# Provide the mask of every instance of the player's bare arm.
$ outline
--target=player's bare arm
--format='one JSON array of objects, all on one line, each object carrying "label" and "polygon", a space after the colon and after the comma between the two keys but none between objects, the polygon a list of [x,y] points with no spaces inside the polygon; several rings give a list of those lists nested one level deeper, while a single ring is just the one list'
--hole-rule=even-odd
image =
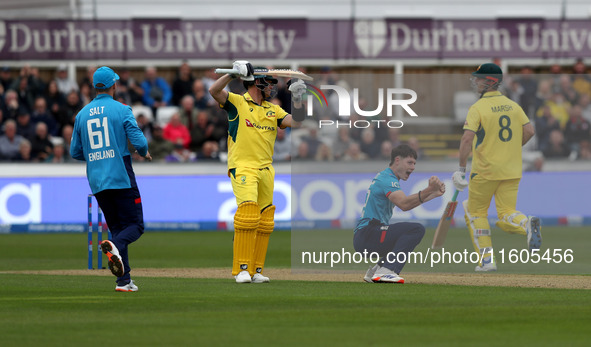
[{"label": "player's bare arm", "polygon": [[221,77],[214,82],[209,89],[209,91],[212,96],[218,103],[224,105],[228,97],[228,92],[224,90],[224,89],[233,78],[238,77],[244,80],[248,80],[251,81],[255,79],[252,76],[253,68],[251,64],[247,61],[235,61],[233,64],[233,69],[231,70],[237,72],[230,75],[231,74],[226,74]]},{"label": "player's bare arm", "polygon": [[281,122],[280,128],[283,129],[287,128],[288,127],[292,127],[292,125],[294,122],[294,121],[291,114],[289,114],[285,116]]},{"label": "player's bare arm", "polygon": [[534,127],[531,122],[526,124],[522,127],[523,130],[522,145],[524,145],[534,136],[535,132],[535,131]]},{"label": "player's bare arm", "polygon": [[[142,157],[151,162],[153,158],[151,156],[148,150],[146,153],[146,155],[142,156]],[[136,149],[135,154],[136,152],[139,156],[139,153]]]},{"label": "player's bare arm", "polygon": [[466,172],[467,160],[472,150],[472,144],[475,136],[475,132],[471,130],[465,130],[463,135],[460,141],[459,156],[459,169],[453,173],[452,178],[453,183],[455,188],[459,191],[463,191],[468,185],[468,183],[465,177]]},{"label": "player's bare arm", "polygon": [[418,193],[407,196],[403,191],[399,190],[391,193],[388,197],[390,201],[403,211],[408,211],[424,203],[442,195],[445,193],[445,185],[438,177],[432,176],[429,180],[429,186]]},{"label": "player's bare arm", "polygon": [[233,78],[228,74],[221,77],[214,82],[209,88],[209,92],[212,96],[219,104],[224,105],[228,97],[228,93],[225,88]]},{"label": "player's bare arm", "polygon": [[467,164],[467,160],[472,150],[472,145],[475,134],[476,133],[470,130],[465,130],[463,135],[461,139],[459,151],[459,166],[465,168]]}]

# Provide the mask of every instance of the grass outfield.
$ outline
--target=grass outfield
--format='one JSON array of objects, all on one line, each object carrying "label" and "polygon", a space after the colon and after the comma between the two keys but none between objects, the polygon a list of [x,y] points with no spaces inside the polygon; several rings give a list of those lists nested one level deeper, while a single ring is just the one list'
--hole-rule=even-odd
[{"label": "grass outfield", "polygon": [[[539,258],[529,257],[525,235],[506,233],[497,228],[492,229],[492,239],[499,273],[510,274],[570,274],[574,275],[591,274],[591,242],[590,227],[543,227],[542,233],[543,241]],[[478,263],[478,254],[474,251],[467,228],[451,228],[448,233],[442,250],[429,250],[433,239],[434,229],[428,229],[422,241],[414,250],[424,256],[424,263],[410,261],[404,268],[404,273],[413,272],[464,273],[474,274],[475,264],[470,261],[465,261],[468,256],[463,254],[475,253],[474,261]],[[337,269],[345,270],[356,269],[363,272],[368,268],[368,264],[353,264],[349,262],[331,264],[332,259],[319,264],[309,261],[310,257],[303,261],[303,252],[312,252],[318,255],[326,251],[340,253],[343,249],[349,252],[354,252],[352,244],[352,233],[347,230],[317,230],[292,233],[292,269],[319,269],[330,270],[332,265]],[[448,254],[444,260],[442,255],[444,251]],[[572,258],[564,256],[569,254]]]},{"label": "grass outfield", "polygon": [[[233,280],[143,277],[136,279],[141,290],[136,293],[115,293],[113,277],[12,274],[0,273],[0,333],[2,346],[100,345],[111,344],[139,345],[278,345],[391,345],[399,343],[414,345],[589,345],[591,316],[590,294],[589,290],[429,285],[424,284],[372,285],[360,282],[350,283],[294,281],[273,281],[267,285],[236,285]],[[230,265],[232,233],[148,233],[130,248],[133,266],[139,268],[218,267]],[[29,270],[86,269],[85,234],[15,235],[0,235],[0,271]],[[275,232],[272,239],[267,265],[274,267],[288,267],[290,263],[290,232]]]}]

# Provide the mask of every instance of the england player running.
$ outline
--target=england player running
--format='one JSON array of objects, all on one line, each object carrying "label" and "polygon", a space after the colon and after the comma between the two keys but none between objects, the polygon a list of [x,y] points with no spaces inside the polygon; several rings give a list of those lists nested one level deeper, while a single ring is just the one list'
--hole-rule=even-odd
[{"label": "england player running", "polygon": [[142,204],[131,161],[131,157],[128,148],[128,138],[140,155],[151,161],[146,139],[137,124],[130,107],[114,100],[119,76],[109,67],[103,66],[95,71],[93,78],[93,85],[98,95],[76,115],[70,150],[71,156],[76,159],[86,161],[87,175],[91,190],[104,214],[107,223],[112,233],[112,240],[101,242],[101,249],[108,257],[109,268],[117,278],[116,291],[131,292],[139,290],[131,279],[128,257],[128,245],[140,238],[144,230]]},{"label": "england player running", "polygon": [[[490,226],[488,220],[488,211],[491,200],[494,195],[499,222],[495,224],[505,232],[527,235],[527,241],[530,251],[541,247],[541,230],[539,218],[527,216],[516,210],[518,188],[522,175],[522,146],[528,142],[534,134],[534,128],[520,106],[497,91],[503,77],[500,67],[491,63],[481,64],[472,75],[474,87],[481,98],[469,109],[459,150],[459,170],[453,173],[452,179],[455,187],[460,191],[469,186],[469,197],[463,204],[466,222],[475,251],[480,253],[482,259],[475,271],[495,271],[497,267],[494,260]],[[472,166],[469,185],[465,177],[467,160],[471,152],[473,153]]]},{"label": "england player running", "polygon": [[[232,273],[237,283],[268,283],[269,278],[263,275],[265,259],[270,235],[273,231],[275,207],[273,204],[274,170],[272,163],[273,150],[278,128],[292,127],[292,115],[268,101],[273,95],[277,80],[269,76],[260,75],[252,76],[253,66],[246,61],[235,61],[232,68],[239,72],[247,92],[241,96],[224,90],[228,83],[238,76],[224,75],[212,84],[209,91],[215,100],[227,111],[229,123],[228,135],[228,174],[238,206],[234,218],[233,264]],[[289,86],[294,104],[294,108],[301,108],[301,97],[305,90],[303,81],[297,81]]]},{"label": "england player running", "polygon": [[[421,241],[426,230],[422,224],[414,222],[404,222],[389,224],[395,206],[404,211],[408,211],[445,193],[445,185],[437,177],[432,176],[427,187],[415,194],[407,196],[400,188],[400,180],[406,181],[414,170],[417,158],[417,152],[407,145],[400,145],[391,151],[391,160],[388,168],[378,173],[371,183],[366,196],[366,202],[360,219],[354,231],[354,247],[357,252],[377,252],[381,258],[374,266],[370,267],[363,279],[367,282],[404,283],[404,279],[399,276],[406,262],[398,262],[397,259],[407,259],[409,254]],[[388,254],[395,255],[405,252],[405,257],[400,256],[388,257]]]}]

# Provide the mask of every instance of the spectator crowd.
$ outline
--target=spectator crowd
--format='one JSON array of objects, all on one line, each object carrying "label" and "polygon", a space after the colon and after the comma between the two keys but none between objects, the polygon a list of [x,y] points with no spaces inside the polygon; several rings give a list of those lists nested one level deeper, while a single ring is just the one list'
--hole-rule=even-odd
[{"label": "spectator crowd", "polygon": [[578,60],[570,71],[566,71],[559,65],[552,65],[548,74],[542,74],[534,75],[532,67],[523,67],[518,77],[510,80],[504,86],[507,95],[522,106],[527,115],[534,124],[536,129],[536,149],[542,153],[544,158],[591,159],[591,79],[582,60]]},{"label": "spectator crowd", "polygon": [[[131,106],[138,124],[148,140],[150,151],[155,161],[180,162],[223,161],[227,150],[227,114],[214,102],[207,90],[217,77],[212,68],[196,78],[189,64],[183,61],[172,81],[161,77],[157,68],[152,66],[145,68],[142,82],[136,81],[127,69],[116,69],[120,76],[119,87],[116,99]],[[39,69],[25,65],[18,72],[4,66],[0,71],[0,162],[70,162],[69,147],[75,117],[79,110],[93,99],[92,76],[96,68],[90,65],[79,83],[68,77],[67,65],[63,64],[56,69],[53,79],[45,80],[39,77]],[[523,67],[518,75],[506,77],[503,86],[503,92],[521,105],[536,128],[535,142],[531,150],[538,152],[545,158],[591,159],[591,79],[580,59],[569,72],[559,65],[552,66],[549,74],[535,73],[532,67]],[[327,107],[314,107],[314,121],[305,121],[299,129],[278,130],[274,157],[276,161],[302,160],[319,161],[331,161],[388,160],[392,148],[399,144],[400,129],[385,127],[318,127],[318,120],[337,121],[338,105],[337,94],[326,91]],[[348,83],[329,69],[323,69],[315,85],[332,84],[350,90]],[[290,112],[290,97],[285,81],[280,79],[277,95],[271,100]],[[414,136],[406,141],[424,158],[421,146]],[[229,90],[238,93],[244,92],[239,79],[229,84]],[[369,118],[353,114],[348,121],[364,121]],[[365,109],[366,103],[361,97],[358,108]],[[384,115],[373,118],[386,120]],[[143,160],[138,155],[134,160]]]}]

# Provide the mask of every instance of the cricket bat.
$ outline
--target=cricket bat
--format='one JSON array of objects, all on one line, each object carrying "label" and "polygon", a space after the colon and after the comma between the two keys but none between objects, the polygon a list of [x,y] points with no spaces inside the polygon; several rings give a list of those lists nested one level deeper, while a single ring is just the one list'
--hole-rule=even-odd
[{"label": "cricket bat", "polygon": [[441,248],[446,238],[447,233],[449,228],[458,203],[456,200],[459,193],[456,189],[452,199],[452,200],[448,203],[442,216],[436,229],[433,240],[431,248],[436,249]]},{"label": "cricket bat", "polygon": [[[297,78],[308,81],[312,81],[313,79],[311,76],[307,75],[300,71],[288,69],[273,69],[259,68],[255,68],[253,74],[254,75],[267,75],[275,77]],[[238,71],[231,69],[223,69],[219,68],[215,70],[215,73],[220,74],[238,74]]]}]

